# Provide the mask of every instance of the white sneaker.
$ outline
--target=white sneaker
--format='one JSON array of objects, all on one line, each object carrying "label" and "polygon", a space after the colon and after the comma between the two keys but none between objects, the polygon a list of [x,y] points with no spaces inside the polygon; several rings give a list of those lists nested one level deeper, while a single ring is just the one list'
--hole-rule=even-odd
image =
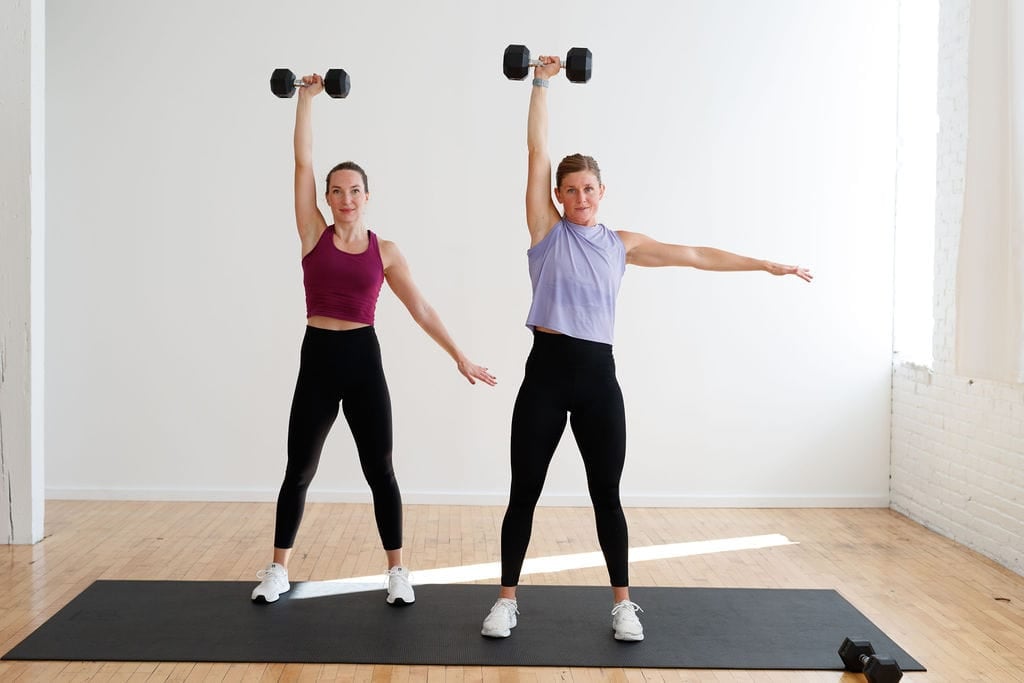
[{"label": "white sneaker", "polygon": [[269,603],[277,602],[281,594],[290,590],[287,571],[285,567],[277,563],[271,563],[267,568],[257,571],[257,578],[261,579],[261,583],[253,590],[251,598],[254,602]]},{"label": "white sneaker", "polygon": [[481,633],[485,637],[500,638],[510,637],[511,629],[517,625],[517,603],[516,599],[499,598],[492,607],[489,613],[483,622]]},{"label": "white sneaker", "polygon": [[386,601],[390,604],[411,604],[415,602],[414,592],[410,580],[408,569],[398,566],[387,570],[387,596]]},{"label": "white sneaker", "polygon": [[644,639],[643,628],[637,616],[637,612],[643,611],[637,604],[628,600],[624,600],[616,603],[612,610],[612,627],[614,631],[614,639],[622,641],[640,641]]}]

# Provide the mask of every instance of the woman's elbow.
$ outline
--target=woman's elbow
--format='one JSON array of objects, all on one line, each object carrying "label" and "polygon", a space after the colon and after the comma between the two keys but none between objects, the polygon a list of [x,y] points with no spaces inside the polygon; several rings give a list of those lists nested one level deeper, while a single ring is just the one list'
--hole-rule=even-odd
[{"label": "woman's elbow", "polygon": [[436,319],[436,314],[432,307],[426,304],[422,304],[410,308],[410,313],[414,321],[422,328],[427,329],[431,326]]}]

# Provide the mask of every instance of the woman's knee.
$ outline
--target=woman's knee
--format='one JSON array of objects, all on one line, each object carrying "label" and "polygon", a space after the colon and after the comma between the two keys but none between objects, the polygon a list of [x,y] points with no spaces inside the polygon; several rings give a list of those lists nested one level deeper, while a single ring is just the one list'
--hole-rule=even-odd
[{"label": "woman's knee", "polygon": [[397,489],[397,481],[391,461],[390,456],[383,458],[375,458],[363,460],[362,465],[363,474],[368,484],[372,491],[385,491]]}]

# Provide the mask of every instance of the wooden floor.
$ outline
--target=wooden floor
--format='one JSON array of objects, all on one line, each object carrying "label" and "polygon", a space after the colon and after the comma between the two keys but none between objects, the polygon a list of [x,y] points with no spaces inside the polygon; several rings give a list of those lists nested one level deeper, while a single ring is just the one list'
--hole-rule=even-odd
[{"label": "wooden floor", "polygon": [[[1024,681],[1024,578],[887,510],[627,509],[632,548],[773,534],[783,534],[795,544],[760,549],[716,551],[632,563],[630,580],[634,586],[700,586],[835,589],[929,669],[927,673],[907,673],[903,681],[983,682]],[[46,510],[46,539],[35,546],[3,546],[0,579],[5,594],[0,619],[0,653],[6,652],[96,579],[256,580],[253,573],[267,562],[274,508],[269,503],[206,503],[49,501]],[[728,681],[805,682],[864,681],[862,676],[837,672],[774,672],[713,670],[441,667],[400,666],[62,662],[0,662],[0,681],[381,681]],[[309,504],[290,570],[292,580],[319,580],[380,574],[384,565],[369,505]],[[498,559],[498,534],[503,510],[496,507],[406,506],[406,559],[413,571],[493,562]],[[591,510],[582,508],[539,508],[529,557],[558,556],[597,550]],[[523,576],[523,584],[607,584],[603,566]],[[497,584],[495,576],[480,581]]]}]

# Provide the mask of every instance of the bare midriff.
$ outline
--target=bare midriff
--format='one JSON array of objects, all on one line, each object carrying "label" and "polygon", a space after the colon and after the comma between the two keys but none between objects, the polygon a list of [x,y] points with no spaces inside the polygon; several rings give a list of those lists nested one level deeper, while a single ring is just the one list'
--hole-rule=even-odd
[{"label": "bare midriff", "polygon": [[344,331],[356,329],[369,326],[365,323],[345,320],[323,316],[312,316],[307,319],[307,324],[311,327],[334,331]]},{"label": "bare midriff", "polygon": [[551,334],[561,335],[562,333],[545,327],[539,326],[534,326],[535,330],[546,333]]}]

